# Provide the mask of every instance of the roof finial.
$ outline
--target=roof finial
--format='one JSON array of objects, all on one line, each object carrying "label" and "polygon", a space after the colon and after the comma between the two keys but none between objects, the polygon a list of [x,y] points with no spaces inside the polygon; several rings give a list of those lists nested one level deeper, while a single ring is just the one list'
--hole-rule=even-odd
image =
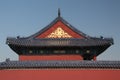
[{"label": "roof finial", "polygon": [[59,7],[58,9],[58,17],[60,17],[61,16],[60,9]]}]

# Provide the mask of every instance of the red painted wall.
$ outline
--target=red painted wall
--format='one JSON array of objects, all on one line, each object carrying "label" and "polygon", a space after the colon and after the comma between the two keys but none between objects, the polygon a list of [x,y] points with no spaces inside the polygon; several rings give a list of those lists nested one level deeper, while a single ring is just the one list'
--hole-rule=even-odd
[{"label": "red painted wall", "polygon": [[46,55],[42,56],[37,56],[39,55],[33,56],[35,55],[31,56],[27,56],[23,55],[24,56],[19,56],[19,60],[83,60],[82,56],[78,55],[54,55],[50,56],[48,55],[44,56]]},{"label": "red painted wall", "polygon": [[44,38],[54,31],[56,28],[60,27],[70,35],[75,38],[85,38],[83,36],[75,32],[69,28],[68,29],[67,25],[64,24],[60,21],[59,21],[55,24],[49,29],[36,37],[37,38]]},{"label": "red painted wall", "polygon": [[120,70],[101,70],[87,69],[81,70],[83,69],[30,69],[32,70],[28,69],[29,70],[24,69],[26,70],[0,70],[0,80],[120,80]]}]

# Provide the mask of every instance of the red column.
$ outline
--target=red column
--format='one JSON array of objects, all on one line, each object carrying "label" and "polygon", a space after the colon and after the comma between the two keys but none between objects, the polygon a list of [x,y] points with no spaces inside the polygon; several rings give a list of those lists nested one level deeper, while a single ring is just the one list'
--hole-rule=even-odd
[{"label": "red column", "polygon": [[94,56],[93,59],[95,62],[97,60],[96,56]]}]

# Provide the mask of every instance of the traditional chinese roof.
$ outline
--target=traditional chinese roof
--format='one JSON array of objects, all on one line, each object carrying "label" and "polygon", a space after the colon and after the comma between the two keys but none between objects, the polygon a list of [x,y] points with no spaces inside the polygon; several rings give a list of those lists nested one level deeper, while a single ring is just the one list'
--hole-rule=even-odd
[{"label": "traditional chinese roof", "polygon": [[70,47],[74,46],[79,47],[79,46],[83,47],[96,46],[106,46],[104,45],[109,46],[113,44],[113,39],[111,38],[103,38],[105,39],[101,38],[93,38],[85,39],[81,39],[77,38],[79,39],[73,38],[54,38],[56,39],[51,38],[39,39],[35,39],[21,38],[8,38],[7,40],[7,44],[11,45],[22,46],[28,46],[33,47],[31,46],[38,47],[44,47],[44,46],[48,47],[52,46],[53,48],[53,46],[57,47],[58,45],[58,47],[63,46],[63,47],[72,46]]},{"label": "traditional chinese roof", "polygon": [[[87,46],[96,46],[105,45],[109,45],[113,44],[113,39],[111,38],[97,38],[89,36],[82,32],[77,29],[70,24],[60,16],[60,11],[58,11],[58,17],[54,20],[47,26],[38,32],[28,37],[22,38],[18,37],[16,38],[12,38],[8,37],[6,43],[10,45],[26,46],[84,46],[82,47]],[[58,35],[58,37],[61,37],[59,38],[53,38],[51,37],[53,33],[54,36],[55,30],[54,32],[49,34],[47,37],[43,38],[39,38],[39,34],[40,36],[45,33],[46,34],[50,31],[46,32],[48,30],[58,22],[59,22],[59,21],[69,29],[72,31],[73,31],[74,34],[80,36],[80,38],[72,37],[67,33],[64,33],[64,29],[63,32],[67,37],[68,38],[60,38],[62,37]],[[58,27],[56,30],[59,29],[57,30],[61,30],[63,29]]]},{"label": "traditional chinese roof", "polygon": [[59,16],[54,20],[47,26],[41,30],[34,34],[26,38],[31,39],[33,39],[37,37],[39,35],[43,33],[49,29],[55,24],[59,21],[60,21],[69,28],[76,33],[84,37],[84,38],[88,38],[91,37],[81,31],[77,29],[65,20],[60,16]]},{"label": "traditional chinese roof", "polygon": [[6,62],[1,62],[0,65],[0,69],[26,69],[24,68],[29,69],[33,68],[37,69],[40,68],[38,69],[45,68],[69,68],[67,69],[71,68],[86,69],[120,69],[120,61],[4,61]]}]

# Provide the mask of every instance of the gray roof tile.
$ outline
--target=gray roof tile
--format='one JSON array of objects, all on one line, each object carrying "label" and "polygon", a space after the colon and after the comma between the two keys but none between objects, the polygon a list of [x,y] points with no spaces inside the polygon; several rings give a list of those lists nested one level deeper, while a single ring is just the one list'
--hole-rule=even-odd
[{"label": "gray roof tile", "polygon": [[84,46],[82,47],[87,46],[98,46],[109,45],[113,44],[113,40],[110,38],[102,39],[98,38],[84,39],[69,38],[59,39],[60,38],[56,39],[52,39],[48,38],[42,39],[38,39],[30,40],[22,38],[23,39],[9,38],[7,40],[7,44],[9,44],[21,46],[42,46],[40,47],[45,46]]},{"label": "gray roof tile", "polygon": [[95,69],[120,69],[120,61],[10,61],[6,62],[1,62],[0,65],[0,69],[17,69],[15,68],[19,69],[28,68],[28,69],[31,68],[77,68],[81,69],[85,68],[88,69],[86,68]]}]

